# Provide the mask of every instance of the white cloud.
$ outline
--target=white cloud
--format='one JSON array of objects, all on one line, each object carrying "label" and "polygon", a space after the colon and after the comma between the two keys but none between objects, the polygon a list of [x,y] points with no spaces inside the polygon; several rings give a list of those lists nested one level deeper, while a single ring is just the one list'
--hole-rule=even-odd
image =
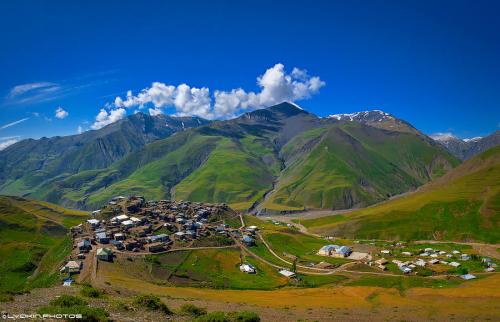
[{"label": "white cloud", "polygon": [[0,151],[3,150],[9,146],[14,144],[18,142],[19,141],[21,141],[18,139],[10,139],[0,142]]},{"label": "white cloud", "polygon": [[149,108],[149,110],[148,110],[150,115],[153,116],[159,115],[164,113],[163,112],[160,108]]},{"label": "white cloud", "polygon": [[61,107],[58,107],[55,112],[55,117],[59,119],[63,119],[67,117],[70,114]]},{"label": "white cloud", "polygon": [[124,108],[116,108],[118,109],[113,109],[109,111],[109,112],[104,109],[101,109],[97,116],[95,121],[91,126],[92,129],[99,129],[107,125],[117,121],[125,117],[126,116],[126,112]]},{"label": "white cloud", "polygon": [[37,82],[33,83],[29,83],[15,86],[10,90],[8,97],[13,98],[35,90],[42,90],[47,91],[54,90],[58,89],[58,85],[54,83],[48,82]]},{"label": "white cloud", "polygon": [[137,107],[142,108],[146,105],[152,105],[155,109],[149,109],[149,113],[160,113],[164,107],[174,107],[175,115],[182,116],[194,115],[210,119],[219,118],[230,118],[247,111],[265,107],[285,101],[295,101],[308,98],[319,92],[320,88],[326,85],[318,76],[309,76],[306,70],[294,68],[290,74],[286,72],[283,64],[277,64],[265,71],[265,73],[257,78],[257,83],[260,88],[260,92],[247,92],[240,88],[227,91],[215,90],[212,98],[208,88],[204,87],[200,88],[192,87],[186,84],[175,86],[157,82],[152,83],[151,87],[144,89],[135,96],[129,91],[124,99],[117,96],[113,104],[118,108],[126,108]]},{"label": "white cloud", "polygon": [[25,118],[9,123],[2,126],[0,126],[0,129],[5,129],[13,126],[23,122],[29,119],[29,117],[27,118]]},{"label": "white cloud", "polygon": [[83,129],[81,125],[80,124],[77,128],[77,133],[79,134],[83,133]]}]

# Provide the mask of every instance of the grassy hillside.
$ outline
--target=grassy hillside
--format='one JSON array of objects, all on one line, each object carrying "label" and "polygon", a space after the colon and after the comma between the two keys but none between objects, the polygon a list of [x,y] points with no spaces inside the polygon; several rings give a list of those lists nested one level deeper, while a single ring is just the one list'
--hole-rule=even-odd
[{"label": "grassy hillside", "polygon": [[62,262],[71,249],[71,240],[67,234],[68,228],[84,220],[87,215],[82,212],[66,209],[52,204],[15,197],[0,196],[0,294],[8,292],[20,292],[29,288],[49,285],[55,281],[59,269]]},{"label": "grassy hillside", "polygon": [[417,187],[433,178],[437,177],[458,164],[458,160],[446,153],[441,148],[419,136],[411,133],[386,131],[351,122],[347,122],[309,131],[296,137],[283,147],[282,154],[287,165],[280,178],[277,187],[265,203],[266,207],[272,209],[291,209],[303,207],[314,208],[344,209],[356,206],[365,206]]},{"label": "grassy hillside", "polygon": [[[128,155],[104,169],[81,171],[75,174],[62,173],[27,191],[30,197],[80,209],[91,209],[100,207],[115,195],[142,195],[149,199],[171,198],[207,202],[224,202],[239,210],[249,209],[256,201],[261,201],[266,193],[276,188],[265,201],[264,207],[269,209],[290,210],[309,208],[338,209],[372,204],[392,196],[415,188],[444,173],[459,163],[444,148],[419,133],[382,129],[354,122],[339,122],[332,119],[321,119],[287,103],[248,113],[234,120],[222,121],[177,133],[165,139],[155,141]],[[18,181],[15,191],[23,191],[27,188]]]},{"label": "grassy hillside", "polygon": [[500,239],[500,147],[496,147],[477,156],[454,169],[441,178],[423,187],[416,193],[375,206],[353,212],[348,214],[301,221],[306,227],[315,232],[359,238],[402,239],[416,239],[473,240],[498,243]]},{"label": "grassy hillside", "polygon": [[[272,185],[273,178],[279,173],[279,164],[273,154],[272,148],[268,141],[249,135],[237,141],[226,138],[221,139],[204,164],[192,173],[175,187],[175,199],[199,201],[228,202],[240,209],[245,209],[250,207],[254,201],[261,197]],[[273,162],[267,165],[264,161],[266,156]]]},{"label": "grassy hillside", "polygon": [[26,195],[37,191],[39,186],[55,180],[62,175],[67,176],[78,173],[82,171],[102,169],[121,159],[129,153],[139,150],[145,145],[156,140],[168,137],[176,132],[209,123],[207,120],[191,117],[172,117],[164,115],[152,116],[141,113],[137,113],[105,127],[101,129],[70,136],[23,140],[0,152],[0,193],[11,195]]}]

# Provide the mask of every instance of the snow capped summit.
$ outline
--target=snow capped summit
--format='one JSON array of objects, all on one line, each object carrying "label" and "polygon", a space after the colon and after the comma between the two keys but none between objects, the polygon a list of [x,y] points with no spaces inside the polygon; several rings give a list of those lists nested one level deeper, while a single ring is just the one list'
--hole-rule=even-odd
[{"label": "snow capped summit", "polygon": [[472,143],[480,141],[483,137],[479,137],[467,138],[461,139],[453,135],[452,133],[448,132],[439,132],[429,135],[429,136],[436,141],[443,143],[445,143],[451,141],[461,141],[467,143]]},{"label": "snow capped summit", "polygon": [[384,120],[390,120],[395,118],[388,113],[380,110],[372,110],[370,111],[364,111],[352,113],[337,114],[333,114],[326,117],[326,118],[335,119],[341,121],[341,120],[358,121],[369,121],[373,122],[376,121],[381,122]]},{"label": "snow capped summit", "polygon": [[436,141],[443,142],[445,142],[455,140],[460,140],[451,133],[447,132],[443,133],[439,132],[437,133],[431,134],[430,137]]},{"label": "snow capped summit", "polygon": [[471,142],[477,142],[481,140],[483,138],[481,137],[475,137],[471,138],[467,138],[463,139],[463,141],[468,143]]},{"label": "snow capped summit", "polygon": [[419,133],[412,125],[405,121],[397,118],[390,114],[381,110],[375,109],[376,110],[362,111],[353,113],[339,114],[333,114],[323,118],[325,119],[341,121],[350,121],[355,122],[374,127],[392,131],[406,132],[411,133]]},{"label": "snow capped summit", "polygon": [[286,101],[286,103],[287,103],[294,106],[295,107],[301,110],[305,110],[304,109],[295,103],[291,101]]},{"label": "snow capped summit", "polygon": [[465,160],[490,148],[500,145],[500,130],[485,137],[476,137],[460,139],[456,137],[451,133],[436,133],[429,136],[440,144],[447,148],[449,152],[450,152],[461,160]]}]

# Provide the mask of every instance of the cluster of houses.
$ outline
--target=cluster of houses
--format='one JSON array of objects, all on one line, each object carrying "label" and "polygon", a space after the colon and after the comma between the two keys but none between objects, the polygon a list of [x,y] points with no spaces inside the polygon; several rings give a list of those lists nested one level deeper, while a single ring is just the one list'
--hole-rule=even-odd
[{"label": "cluster of houses", "polygon": [[119,196],[114,198],[109,203],[107,209],[111,208],[113,217],[107,219],[102,210],[93,211],[92,217],[83,224],[72,228],[75,247],[80,251],[79,256],[84,258],[84,253],[90,250],[93,244],[99,246],[97,257],[102,260],[110,260],[113,256],[113,251],[126,252],[146,252],[155,253],[165,251],[173,247],[185,247],[197,239],[214,235],[222,235],[229,236],[229,228],[219,220],[222,215],[233,211],[225,204],[208,204],[192,202],[177,202],[168,200],[148,201],[141,197],[134,196],[127,198]]},{"label": "cluster of houses", "polygon": [[328,256],[340,258],[344,258],[350,256],[352,252],[352,251],[351,247],[347,246],[342,246],[330,244],[331,245],[326,245],[320,248],[320,249],[317,254],[321,256]]},{"label": "cluster of houses", "polygon": [[[395,259],[390,262],[396,264],[401,271],[406,274],[410,274],[418,267],[425,267],[431,265],[438,265],[436,264],[447,265],[456,268],[460,267],[462,262],[471,260],[471,255],[463,253],[457,250],[455,250],[448,252],[431,248],[425,248],[424,250],[417,254],[415,259],[410,261],[406,261]],[[371,263],[371,264],[382,270],[387,270],[386,266],[389,262],[386,258],[381,258]],[[483,258],[482,260],[486,267],[485,271],[490,272],[495,271],[496,265],[490,258]],[[384,249],[379,252],[384,256],[391,256],[391,250]],[[404,251],[399,254],[408,257],[413,256],[412,252]]]}]

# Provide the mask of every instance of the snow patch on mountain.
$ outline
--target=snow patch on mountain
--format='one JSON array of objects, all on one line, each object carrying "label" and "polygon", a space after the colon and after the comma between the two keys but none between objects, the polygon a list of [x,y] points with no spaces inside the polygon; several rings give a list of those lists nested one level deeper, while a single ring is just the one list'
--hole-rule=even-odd
[{"label": "snow patch on mountain", "polygon": [[459,140],[459,139],[449,132],[440,132],[432,134],[429,136],[436,141],[444,142],[446,141],[455,140]]},{"label": "snow patch on mountain", "polygon": [[345,120],[353,121],[363,119],[369,119],[373,121],[377,121],[381,122],[381,121],[390,119],[394,119],[394,117],[388,113],[380,110],[372,110],[370,111],[364,111],[352,113],[335,114],[329,115],[325,118],[335,119],[340,121]]},{"label": "snow patch on mountain", "polygon": [[471,142],[477,142],[481,140],[483,138],[481,137],[475,137],[471,138],[467,138],[463,139],[463,141],[468,143]]},{"label": "snow patch on mountain", "polygon": [[295,103],[291,101],[286,101],[286,103],[287,103],[294,106],[295,107],[301,110],[305,110],[304,109]]}]

